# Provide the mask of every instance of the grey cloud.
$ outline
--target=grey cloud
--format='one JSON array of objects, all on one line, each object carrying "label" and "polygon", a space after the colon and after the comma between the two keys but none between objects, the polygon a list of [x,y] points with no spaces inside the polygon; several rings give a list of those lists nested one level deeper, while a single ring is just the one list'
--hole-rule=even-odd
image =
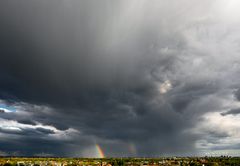
[{"label": "grey cloud", "polygon": [[221,113],[221,115],[225,116],[228,115],[235,115],[240,114],[240,108],[235,108],[237,109],[232,109],[226,112]]},{"label": "grey cloud", "polygon": [[235,93],[235,95],[236,99],[240,101],[240,89],[238,89]]},{"label": "grey cloud", "polygon": [[24,119],[22,120],[18,120],[19,123],[32,125],[36,125],[36,122],[33,121],[28,119]]},{"label": "grey cloud", "polygon": [[48,129],[46,129],[39,127],[40,128],[36,128],[36,130],[42,133],[47,134],[52,134],[56,133],[52,130]]}]

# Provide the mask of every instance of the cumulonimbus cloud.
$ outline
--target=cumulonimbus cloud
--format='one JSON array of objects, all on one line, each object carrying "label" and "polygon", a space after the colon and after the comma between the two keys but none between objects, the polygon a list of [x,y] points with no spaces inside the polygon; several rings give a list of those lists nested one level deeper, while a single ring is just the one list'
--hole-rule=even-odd
[{"label": "cumulonimbus cloud", "polygon": [[[31,130],[10,131],[5,128],[0,131],[0,137],[9,139],[3,142],[6,146],[0,147],[2,151],[12,154],[16,151],[20,151],[24,154],[51,154],[56,155],[83,156],[87,148],[100,143],[108,156],[132,156],[185,155],[201,154],[202,149],[195,145],[199,140],[212,141],[207,135],[212,133],[217,140],[217,134],[203,129],[202,119],[210,112],[217,112],[221,117],[224,111],[239,107],[238,100],[239,79],[237,76],[239,72],[239,40],[240,34],[236,28],[240,24],[236,16],[240,15],[235,7],[236,1],[228,2],[223,0],[217,1],[179,1],[137,0],[116,2],[108,1],[66,1],[62,0],[42,1],[12,1],[0,2],[0,19],[1,23],[0,32],[0,98],[2,103],[16,108],[16,112],[1,113],[0,117],[8,124],[13,123],[28,126]],[[51,137],[58,132],[69,136],[62,140],[58,137]],[[51,147],[59,147],[53,151]],[[202,132],[193,132],[198,129]],[[38,146],[43,143],[47,146]]]}]

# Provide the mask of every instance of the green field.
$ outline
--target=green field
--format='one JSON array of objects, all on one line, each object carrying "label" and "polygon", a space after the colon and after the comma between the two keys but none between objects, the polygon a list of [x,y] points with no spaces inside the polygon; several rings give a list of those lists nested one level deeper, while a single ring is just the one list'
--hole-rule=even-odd
[{"label": "green field", "polygon": [[129,166],[166,166],[240,166],[240,157],[186,157],[152,158],[35,158],[15,157],[2,157],[0,160],[0,166],[49,166],[75,166],[79,165],[84,166],[124,166],[122,165]]}]

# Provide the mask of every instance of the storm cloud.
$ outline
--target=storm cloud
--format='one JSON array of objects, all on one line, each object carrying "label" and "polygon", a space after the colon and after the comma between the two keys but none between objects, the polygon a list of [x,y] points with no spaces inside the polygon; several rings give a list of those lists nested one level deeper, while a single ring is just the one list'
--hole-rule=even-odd
[{"label": "storm cloud", "polygon": [[[37,156],[41,155],[85,157],[99,157],[94,152],[94,145],[101,146],[106,156],[134,156],[155,157],[163,155],[204,155],[213,150],[237,150],[239,144],[237,140],[240,130],[237,124],[238,116],[224,116],[228,114],[238,114],[239,107],[240,59],[239,55],[240,41],[240,32],[236,27],[240,25],[237,0],[229,2],[225,0],[215,1],[209,1],[171,0],[167,2],[162,0],[134,0],[130,1],[124,0],[117,2],[105,0],[101,1],[93,0],[86,1],[64,0],[19,1],[10,0],[5,2],[0,2],[0,104],[1,108],[0,117],[0,154]],[[231,119],[236,123],[230,124]],[[226,122],[220,127],[221,122]]]}]

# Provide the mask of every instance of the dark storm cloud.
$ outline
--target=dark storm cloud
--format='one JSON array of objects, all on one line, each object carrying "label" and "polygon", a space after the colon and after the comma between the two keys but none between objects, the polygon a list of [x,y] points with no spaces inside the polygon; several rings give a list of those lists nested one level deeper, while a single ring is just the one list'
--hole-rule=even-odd
[{"label": "dark storm cloud", "polygon": [[240,108],[235,108],[237,109],[232,109],[226,112],[221,113],[221,115],[225,116],[228,115],[235,115],[240,114]]},{"label": "dark storm cloud", "polygon": [[[191,81],[187,82],[182,85],[180,85],[176,86],[175,90],[170,91],[169,100],[174,110],[178,112],[187,111],[187,107],[195,101],[197,101],[203,97],[218,92],[219,88],[219,84],[210,84],[205,80],[201,81]],[[211,107],[210,103],[207,107]],[[202,112],[202,110],[200,114],[204,113]]]},{"label": "dark storm cloud", "polygon": [[23,119],[25,120],[18,120],[19,123],[32,125],[36,125],[36,122],[33,121],[28,119]]},{"label": "dark storm cloud", "polygon": [[[22,101],[45,104],[50,103],[60,107],[84,105],[86,99],[94,95],[100,93],[105,93],[104,89],[127,88],[141,89],[145,84],[144,77],[138,77],[143,71],[139,70],[141,60],[142,55],[146,54],[145,48],[149,40],[154,40],[147,34],[135,37],[119,48],[116,53],[106,52],[95,46],[99,40],[104,40],[99,35],[109,27],[105,27],[108,21],[105,17],[109,12],[105,8],[93,7],[90,2],[78,2],[79,10],[72,7],[67,7],[64,1],[57,3],[51,3],[46,6],[46,2],[32,2],[28,4],[11,1],[1,6],[5,6],[1,15],[1,20],[5,22],[1,28],[1,73],[1,95],[5,100],[18,99]],[[143,48],[136,53],[132,51],[132,47],[139,47],[138,44],[130,44],[136,40],[143,40],[140,44]],[[95,11],[94,13],[86,10],[88,7]],[[137,80],[138,84],[134,84],[131,79]],[[127,58],[131,54],[143,54],[141,55],[134,55]],[[69,4],[74,5],[75,1]],[[16,11],[11,14],[10,11]],[[98,19],[102,21],[97,22]]]},{"label": "dark storm cloud", "polygon": [[[63,155],[65,154],[64,149],[65,144],[66,146],[66,142],[61,141],[54,141],[42,139],[31,138],[25,137],[23,142],[21,138],[15,139],[13,140],[11,137],[11,141],[7,140],[0,141],[2,142],[1,149],[4,149],[9,155],[24,156],[33,156],[34,154],[41,153],[49,153],[53,155],[51,156],[56,156],[53,154]],[[15,147],[13,146],[18,146],[18,148]],[[35,146],[37,145],[42,145],[40,146]]]},{"label": "dark storm cloud", "polygon": [[[207,0],[197,7],[193,2],[183,1],[180,8],[178,1],[168,2],[126,1],[118,2],[106,1],[102,2],[94,1],[55,0],[49,1],[18,1],[10,0],[6,2],[0,2],[0,63],[0,101],[15,106],[17,112],[1,112],[0,117],[6,123],[16,123],[23,126],[20,130],[14,130],[3,125],[0,132],[10,140],[0,142],[5,145],[0,147],[0,151],[11,153],[18,151],[26,155],[47,154],[73,156],[77,155],[84,156],[84,149],[96,144],[101,144],[108,156],[129,156],[185,155],[197,152],[194,143],[205,135],[195,135],[189,130],[197,125],[201,116],[207,112],[222,110],[222,101],[226,100],[239,81],[234,75],[239,71],[238,66],[231,68],[227,65],[236,62],[236,58],[227,58],[223,56],[222,60],[215,55],[224,54],[226,43],[220,43],[223,50],[217,52],[215,45],[220,38],[208,35],[207,31],[218,33],[221,29],[216,30],[207,13],[212,10]],[[68,140],[62,140],[63,135],[69,135]],[[232,50],[234,56],[234,48],[227,45],[227,49]],[[55,136],[59,133],[66,133],[60,136]],[[236,91],[236,99],[240,95]],[[69,133],[73,128],[75,132]]]},{"label": "dark storm cloud", "polygon": [[240,89],[238,89],[235,93],[235,95],[236,99],[240,101]]}]

